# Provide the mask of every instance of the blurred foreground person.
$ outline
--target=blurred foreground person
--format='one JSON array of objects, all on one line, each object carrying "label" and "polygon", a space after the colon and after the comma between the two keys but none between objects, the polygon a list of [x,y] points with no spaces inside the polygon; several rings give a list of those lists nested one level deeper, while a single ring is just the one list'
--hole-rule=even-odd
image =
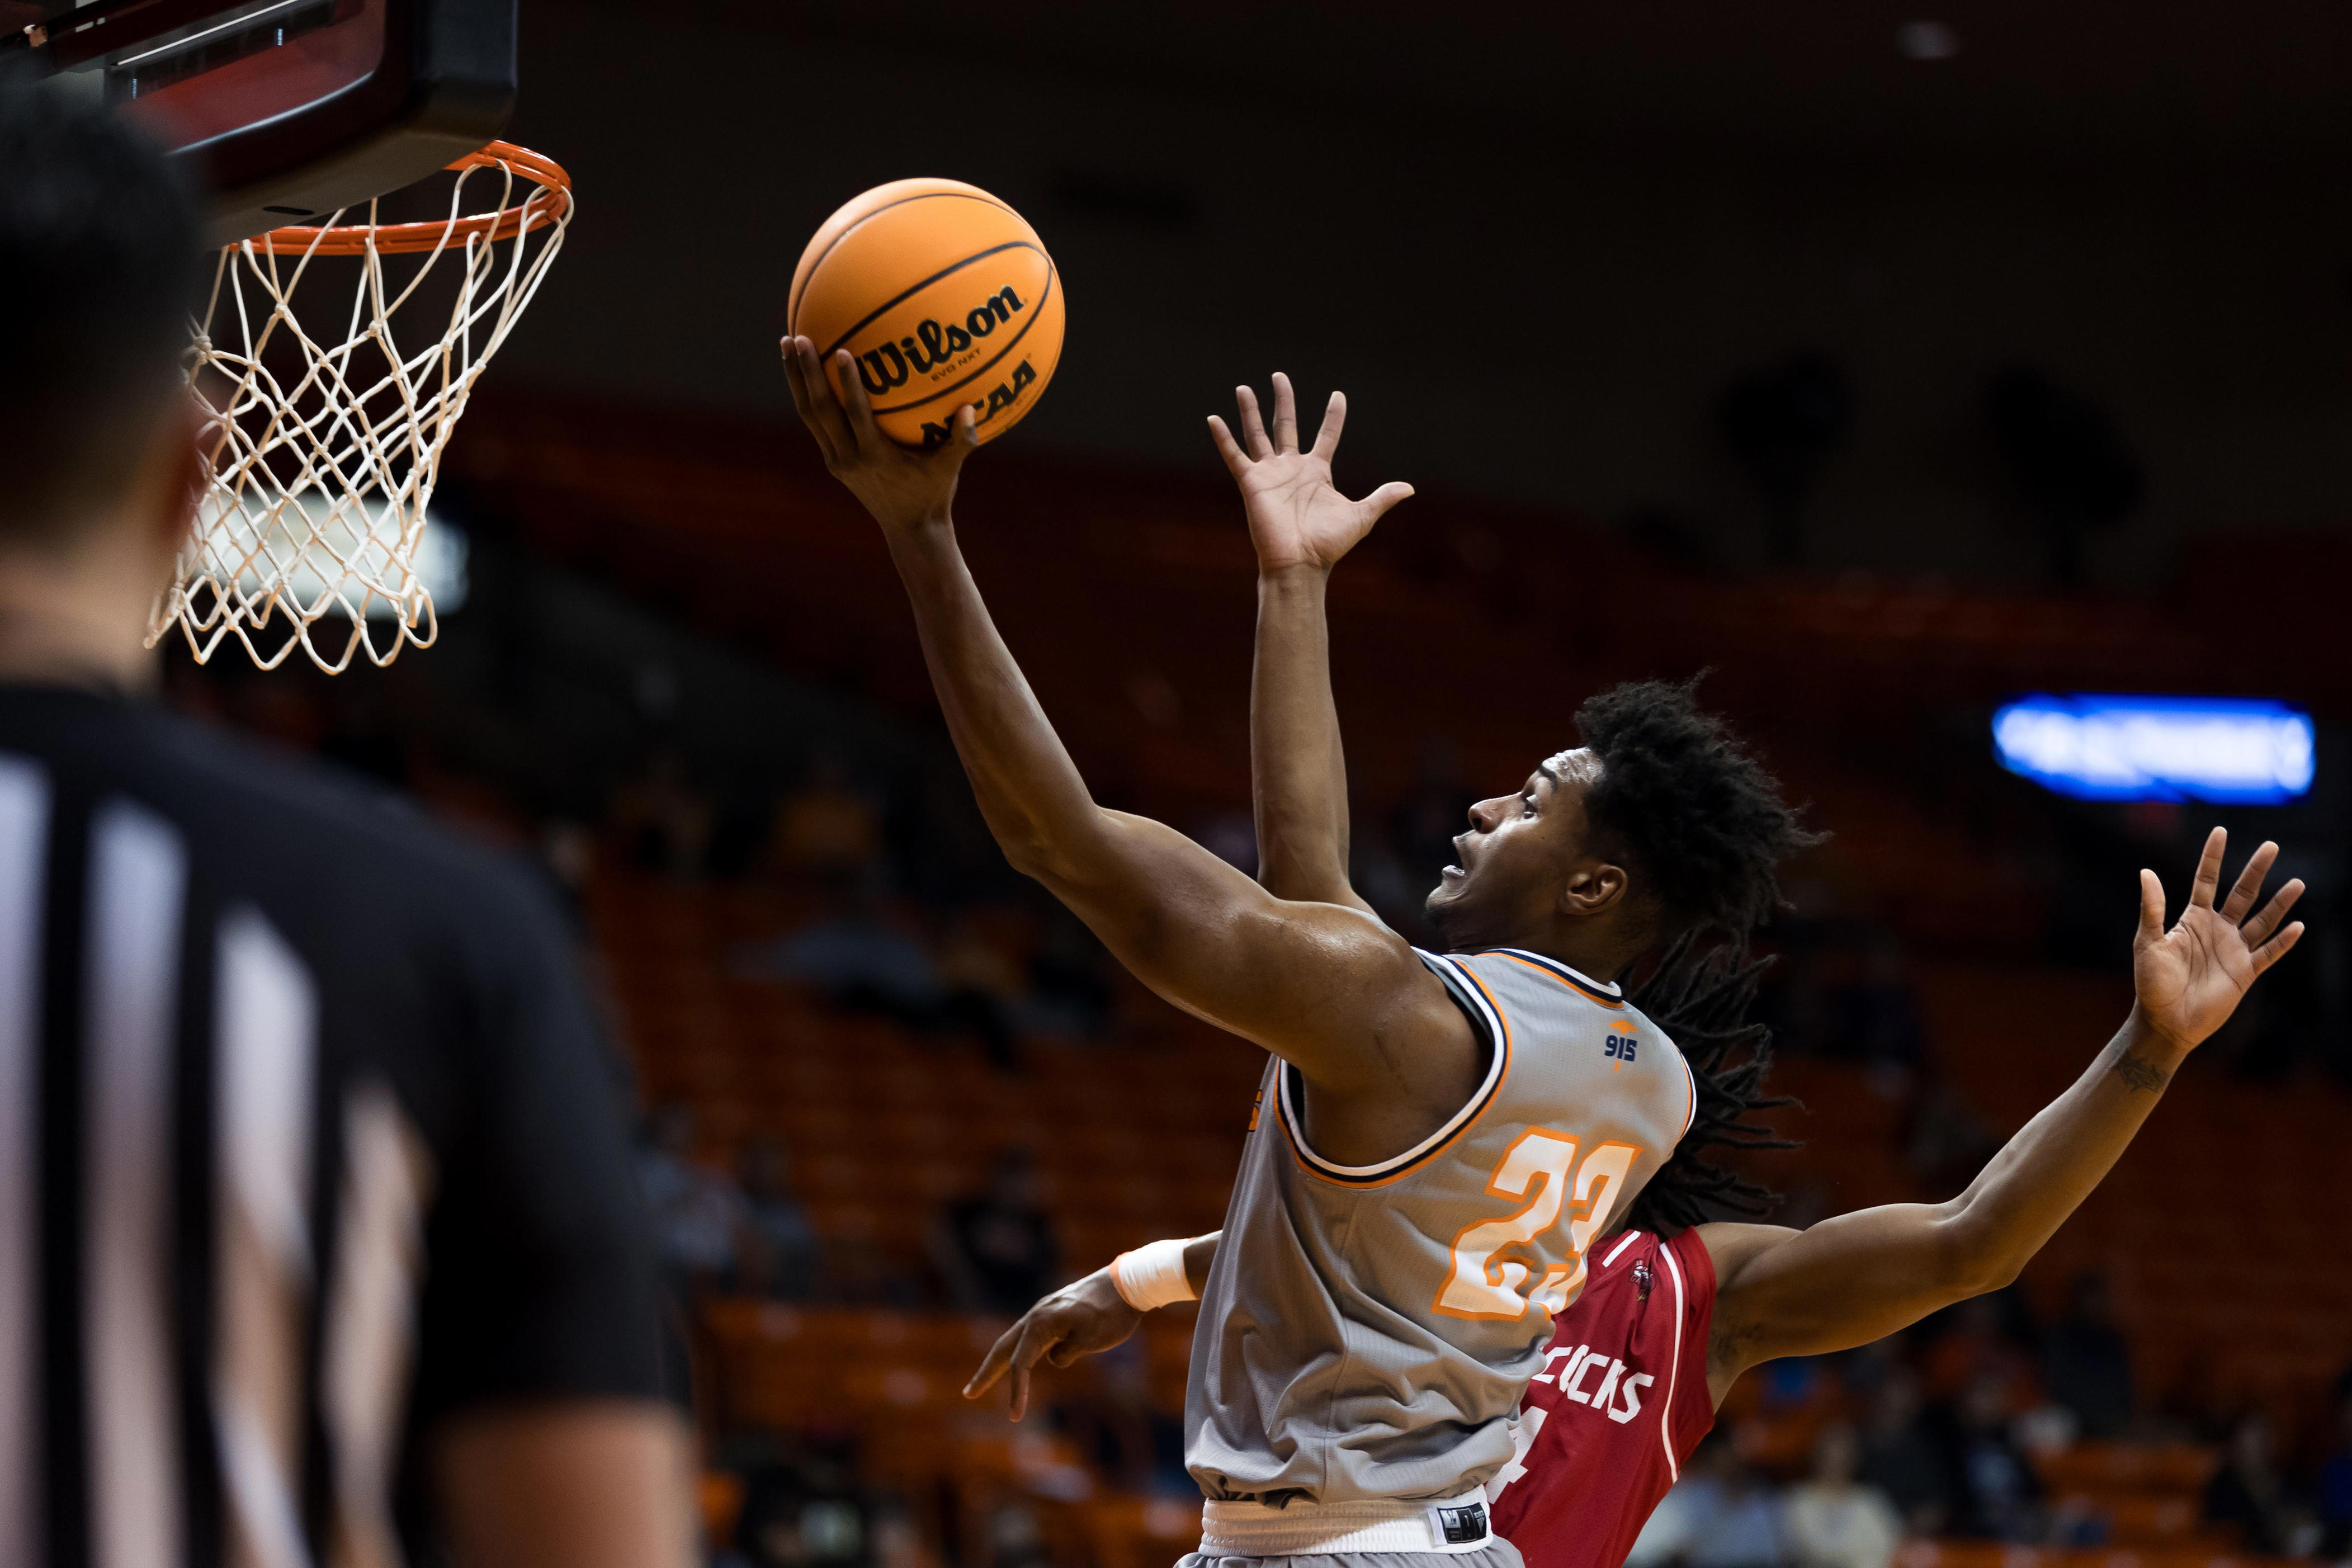
[{"label": "blurred foreground person", "polygon": [[661,1398],[655,1285],[606,1053],[556,913],[527,876],[454,842],[368,784],[232,741],[161,710],[144,634],[205,479],[178,365],[199,270],[194,209],[156,153],[96,107],[0,72],[0,417],[11,438],[0,494],[0,1563],[72,1568],[261,1565],[682,1568],[691,1538],[684,1424]]}]

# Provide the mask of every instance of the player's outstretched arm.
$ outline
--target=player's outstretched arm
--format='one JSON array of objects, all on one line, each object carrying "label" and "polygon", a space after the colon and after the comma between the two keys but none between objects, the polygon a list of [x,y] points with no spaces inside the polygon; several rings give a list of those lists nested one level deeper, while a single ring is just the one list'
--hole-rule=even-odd
[{"label": "player's outstretched arm", "polygon": [[1251,705],[1252,771],[1261,882],[1280,898],[1328,901],[1370,910],[1349,883],[1348,785],[1342,744],[1330,683],[1325,599],[1328,574],[1389,508],[1413,493],[1407,484],[1388,483],[1360,501],[1349,501],[1334,487],[1331,468],[1346,417],[1345,395],[1334,392],[1313,447],[1300,450],[1295,395],[1287,377],[1276,372],[1270,437],[1251,386],[1236,387],[1239,438],[1214,415],[1208,421],[1213,439],[1241,490],[1259,570],[1257,626]]},{"label": "player's outstretched arm", "polygon": [[[1040,1300],[996,1341],[962,1392],[967,1399],[978,1399],[1010,1373],[1010,1416],[1018,1422],[1027,1408],[1034,1370],[1040,1361],[1063,1369],[1085,1356],[1113,1349],[1132,1335],[1144,1316],[1143,1310],[1127,1301],[1114,1282],[1112,1267],[1106,1267]],[[1221,1231],[1191,1238],[1183,1244],[1183,1272],[1195,1300],[1202,1293],[1221,1235]]]},{"label": "player's outstretched arm", "polygon": [[2188,903],[2176,925],[2164,929],[2164,894],[2153,871],[2141,871],[2141,913],[2134,956],[2136,1004],[2123,1027],[2077,1082],[2019,1131],[1960,1195],[1944,1204],[1888,1205],[1834,1217],[1801,1232],[1759,1226],[1709,1225],[1704,1234],[1719,1279],[1710,1349],[1710,1381],[1717,1399],[1741,1371],[1764,1360],[1849,1348],[1880,1338],[1949,1303],[2007,1285],[2105,1176],[2147,1118],[2181,1061],[2226,1021],[2254,980],[2295,944],[2304,925],[2283,922],[2304,889],[2292,879],[2250,919],[2277,848],[2266,842],[2251,857],[2225,902],[2214,907],[2227,836],[2216,827],[2207,841]]},{"label": "player's outstretched arm", "polygon": [[1402,940],[1358,909],[1283,900],[1165,825],[1097,806],[994,626],[956,543],[950,507],[961,466],[977,444],[971,408],[956,412],[951,439],[939,451],[920,455],[892,443],[877,428],[864,388],[845,351],[827,368],[806,338],[786,339],[783,355],[795,405],[832,470],[879,521],[914,611],[922,647],[949,729],[992,832],[1013,866],[1044,884],[1082,918],[1130,972],[1171,1003],[1293,1061],[1346,1120],[1351,1101],[1376,1118],[1408,1101],[1454,1110],[1475,1065],[1476,1044],[1466,1021]]}]

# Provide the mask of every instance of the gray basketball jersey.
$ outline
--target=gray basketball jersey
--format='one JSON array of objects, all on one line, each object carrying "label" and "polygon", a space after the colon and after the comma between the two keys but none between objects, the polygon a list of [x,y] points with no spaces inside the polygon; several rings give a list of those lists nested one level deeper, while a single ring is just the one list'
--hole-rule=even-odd
[{"label": "gray basketball jersey", "polygon": [[1210,1499],[1271,1501],[1448,1498],[1489,1479],[1513,1455],[1507,1426],[1560,1311],[1582,1289],[1585,1248],[1670,1155],[1696,1110],[1696,1082],[1675,1047],[1618,992],[1538,953],[1497,950],[1444,956],[1421,953],[1488,1046],[1489,1069],[1471,1100],[1422,1144],[1376,1166],[1345,1167],[1318,1157],[1305,1136],[1305,1085],[1294,1068],[1271,1058],[1198,1318],[1187,1389],[1187,1466]]}]

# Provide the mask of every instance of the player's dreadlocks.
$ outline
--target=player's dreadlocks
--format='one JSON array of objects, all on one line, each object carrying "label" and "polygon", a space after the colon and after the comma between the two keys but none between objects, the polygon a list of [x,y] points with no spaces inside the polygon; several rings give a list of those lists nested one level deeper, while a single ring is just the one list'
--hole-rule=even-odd
[{"label": "player's dreadlocks", "polygon": [[1723,1215],[1758,1215],[1769,1210],[1775,1194],[1706,1157],[1709,1148],[1756,1149],[1794,1147],[1748,1116],[1792,1101],[1764,1095],[1763,1082],[1770,1058],[1769,1030],[1748,1018],[1759,981],[1770,961],[1748,959],[1746,939],[1779,902],[1779,867],[1790,856],[1821,840],[1781,798],[1779,783],[1720,720],[1699,710],[1693,681],[1626,683],[1590,699],[1575,714],[1577,731],[1602,764],[1584,803],[1599,850],[1626,862],[1671,942],[1659,965],[1631,1000],[1677,1043],[1693,1072],[1698,1099],[1691,1125],[1669,1159],[1632,1204],[1627,1223],[1664,1236]]},{"label": "player's dreadlocks", "polygon": [[1698,1099],[1691,1125],[1670,1156],[1636,1197],[1626,1216],[1629,1227],[1670,1237],[1688,1226],[1730,1215],[1759,1215],[1769,1211],[1777,1194],[1705,1157],[1708,1148],[1785,1149],[1798,1146],[1761,1123],[1743,1120],[1754,1112],[1796,1103],[1790,1097],[1769,1097],[1762,1091],[1772,1052],[1769,1029],[1748,1016],[1758,983],[1773,960],[1748,958],[1745,942],[1701,946],[1698,932],[1685,932],[1670,945],[1654,973],[1628,999],[1677,1044],[1692,1071]]},{"label": "player's dreadlocks", "polygon": [[1719,719],[1698,710],[1694,681],[1623,684],[1588,700],[1574,715],[1579,734],[1601,763],[1600,777],[1586,792],[1585,807],[1600,850],[1630,865],[1639,894],[1655,904],[1663,936],[1709,927],[1743,939],[1779,901],[1778,868],[1789,856],[1820,840],[1781,799],[1778,782]]}]

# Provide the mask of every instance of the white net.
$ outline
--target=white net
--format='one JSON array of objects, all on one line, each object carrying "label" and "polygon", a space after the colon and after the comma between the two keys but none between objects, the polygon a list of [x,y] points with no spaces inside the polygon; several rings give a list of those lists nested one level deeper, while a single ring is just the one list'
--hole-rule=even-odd
[{"label": "white net", "polygon": [[[389,665],[406,645],[431,646],[439,632],[421,555],[441,454],[475,384],[520,317],[560,248],[572,210],[568,177],[550,161],[496,142],[457,162],[446,217],[424,223],[379,224],[374,202],[365,222],[279,230],[223,248],[194,340],[187,379],[205,416],[210,480],[173,586],[156,603],[149,646],[179,626],[199,663],[233,636],[262,668],[276,668],[298,647],[325,672],[340,673],[359,655]],[[467,193],[499,192],[496,209],[466,216]],[[296,293],[303,289],[310,327],[296,313]]]}]

